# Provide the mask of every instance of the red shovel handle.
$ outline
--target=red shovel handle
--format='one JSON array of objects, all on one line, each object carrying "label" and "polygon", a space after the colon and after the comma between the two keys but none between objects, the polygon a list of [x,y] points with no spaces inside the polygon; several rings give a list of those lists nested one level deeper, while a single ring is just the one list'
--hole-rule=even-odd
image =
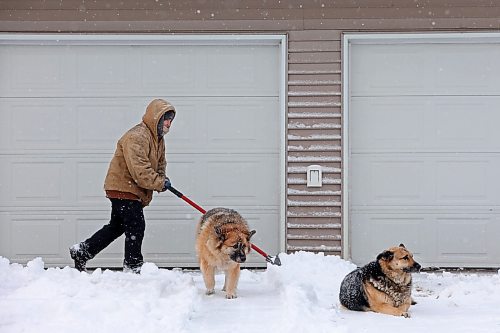
[{"label": "red shovel handle", "polygon": [[188,198],[184,196],[182,196],[181,199],[182,199],[188,203],[199,211],[203,214],[207,213],[206,212],[204,209],[192,201]]},{"label": "red shovel handle", "polygon": [[251,245],[252,249],[253,249],[257,252],[264,257],[268,257],[268,254],[266,253],[261,249],[252,243]]},{"label": "red shovel handle", "polygon": [[195,208],[203,214],[207,213],[206,212],[206,210],[205,210],[187,197],[182,193],[173,187],[172,186],[168,186],[167,189],[168,190],[170,191],[178,197],[185,201],[190,205]]}]

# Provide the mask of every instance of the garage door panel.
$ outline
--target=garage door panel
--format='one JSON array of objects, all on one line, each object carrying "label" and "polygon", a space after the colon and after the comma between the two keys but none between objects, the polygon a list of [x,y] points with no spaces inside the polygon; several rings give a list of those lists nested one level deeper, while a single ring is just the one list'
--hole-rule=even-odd
[{"label": "garage door panel", "polygon": [[200,68],[198,52],[196,48],[186,46],[182,48],[176,48],[166,49],[163,47],[150,47],[147,53],[142,53],[139,55],[141,66],[139,77],[141,78],[141,85],[146,91],[158,92],[159,90],[168,91],[170,95],[181,95],[186,91],[195,91],[199,90],[201,85],[198,81],[200,74],[198,72]]},{"label": "garage door panel", "polygon": [[208,46],[206,63],[208,68],[212,70],[206,77],[206,85],[204,88],[209,91],[229,91],[237,94],[248,95],[247,89],[249,89],[251,95],[257,95],[261,92],[267,92],[267,94],[278,95],[278,75],[268,76],[267,71],[275,72],[279,68],[277,60],[279,59],[278,48],[274,47],[262,47],[257,49],[252,46],[245,46],[243,51],[236,48],[229,48],[221,49]]},{"label": "garage door panel", "polygon": [[451,150],[455,152],[500,152],[500,133],[494,125],[500,121],[500,115],[497,110],[500,101],[500,97],[495,96],[457,97],[427,97],[360,97],[352,99],[351,106],[353,111],[350,115],[350,120],[353,125],[350,135],[352,152],[356,153],[371,152],[402,152],[410,150],[414,152],[446,152]]},{"label": "garage door panel", "polygon": [[164,261],[167,261],[169,257],[181,258],[195,260],[195,247],[194,249],[196,230],[196,226],[198,219],[202,215],[196,216],[195,214],[190,218],[182,217],[178,215],[166,212],[163,216],[156,213],[146,213],[147,224],[143,248],[143,254],[150,257],[155,256],[160,258]]},{"label": "garage door panel", "polygon": [[[70,127],[75,130],[75,134],[77,134],[76,141],[79,147],[86,148],[115,149],[111,146],[110,142],[117,141],[123,134],[125,129],[131,127],[135,124],[139,123],[141,119],[141,105],[136,101],[132,101],[125,99],[121,101],[99,100],[90,100],[82,99],[77,101],[73,113],[74,124]],[[71,99],[70,103],[76,102]],[[63,126],[66,124],[59,124]]]},{"label": "garage door panel", "polygon": [[[76,143],[80,149],[99,150],[113,153],[117,141],[125,130],[140,122],[150,98],[101,98],[53,99],[47,98],[28,100],[16,99],[0,102],[0,126],[4,140],[0,144],[0,150],[11,151],[19,149],[66,149],[72,152]],[[221,150],[230,151],[260,152],[266,151],[278,153],[279,138],[274,127],[280,115],[273,111],[280,107],[278,97],[261,98],[233,98],[183,98],[175,97],[168,100],[177,108],[179,114],[176,118],[169,134],[166,138],[168,152],[201,153],[213,153]]]},{"label": "garage door panel", "polygon": [[37,256],[43,256],[45,261],[49,263],[64,261],[66,257],[69,257],[67,244],[70,240],[69,236],[72,229],[72,217],[62,212],[51,214],[41,214],[37,212],[20,211],[8,214],[0,214],[0,230],[7,241],[8,249],[4,248],[5,243],[1,245],[2,251],[7,250],[10,260],[16,262],[25,262],[32,259]]},{"label": "garage door panel", "polygon": [[[27,92],[49,95],[57,92],[66,90],[72,73],[66,70],[71,61],[67,53],[67,49],[64,47],[45,48],[42,50],[37,46],[24,46],[6,47],[2,46],[0,50],[0,71],[2,74],[2,80],[0,80],[0,93],[2,97],[7,96],[25,96]],[[33,62],[33,54],[37,54],[37,59]],[[34,82],[42,84],[33,85]]]},{"label": "garage door panel", "polygon": [[500,205],[500,197],[496,195],[498,183],[490,180],[495,179],[493,172],[500,166],[499,161],[500,155],[493,160],[489,157],[468,157],[464,156],[462,159],[454,158],[446,160],[438,159],[435,166],[436,174],[435,184],[436,192],[436,204],[441,204],[445,205],[450,204],[470,205],[479,204]]},{"label": "garage door panel", "polygon": [[[418,94],[425,90],[424,85],[418,80],[412,79],[418,76],[423,75],[422,71],[425,71],[428,66],[429,59],[425,58],[425,50],[415,45],[409,45],[410,49],[406,49],[395,45],[351,45],[351,60],[353,65],[350,66],[349,76],[350,82],[350,96],[354,97],[363,96],[368,96],[387,95],[389,91],[394,95],[398,95],[404,92],[410,94]],[[400,73],[401,75],[397,77],[388,73]],[[370,57],[364,56],[369,53]]]},{"label": "garage door panel", "polygon": [[36,105],[37,101],[18,101],[14,102],[0,103],[1,108],[0,113],[3,121],[1,127],[3,131],[7,134],[8,141],[0,143],[1,149],[16,149],[37,148],[49,146],[60,147],[65,144],[64,139],[67,132],[64,127],[59,125],[69,118],[67,118],[65,107],[65,103],[57,102],[49,102],[43,105]]},{"label": "garage door panel", "polygon": [[242,160],[241,158],[237,161],[208,161],[206,165],[207,184],[211,199],[221,202],[236,199],[246,201],[255,199],[256,187],[253,179],[256,179],[257,173],[258,163],[247,158]]},{"label": "garage door panel", "polygon": [[103,185],[109,164],[108,160],[104,161],[103,159],[94,159],[94,161],[80,161],[76,162],[76,183],[75,194],[77,201],[86,204],[102,204],[104,193]]},{"label": "garage door panel", "polygon": [[19,161],[11,163],[12,173],[12,195],[11,199],[14,201],[27,202],[35,202],[39,201],[46,202],[62,201],[65,193],[63,183],[65,166],[63,161],[41,162],[26,161],[24,162]]},{"label": "garage door panel", "polygon": [[[90,93],[96,96],[102,95],[102,91],[106,91],[106,93],[115,95],[121,91],[131,91],[128,86],[131,82],[132,77],[130,72],[133,67],[137,66],[133,61],[134,53],[123,52],[124,49],[110,46],[105,46],[100,49],[103,52],[97,52],[92,48],[81,46],[69,47],[74,54],[76,65],[70,64],[72,70],[76,70],[76,90],[80,92]],[[69,90],[69,94],[76,92]]]},{"label": "garage door panel", "polygon": [[212,205],[221,205],[232,206],[236,204],[243,206],[261,206],[276,207],[280,204],[278,200],[279,195],[272,191],[263,189],[259,185],[267,184],[270,190],[279,184],[279,170],[267,167],[278,162],[276,157],[270,156],[254,156],[254,158],[244,157],[232,156],[230,157],[221,157],[219,160],[207,161],[205,171],[199,173],[206,175],[207,192],[208,196],[207,200],[207,204]]},{"label": "garage door panel", "polygon": [[124,129],[129,128],[140,122],[145,106],[149,102],[149,98],[106,99],[98,98],[63,98],[59,99],[49,98],[24,99],[16,98],[0,101],[0,127],[3,139],[0,143],[0,152],[16,152],[27,149],[29,150],[36,149],[37,154],[47,150],[56,150],[61,153],[74,152],[77,144],[79,149],[99,150],[114,151],[116,143],[123,133]]},{"label": "garage door panel", "polygon": [[392,246],[396,246],[402,243],[413,253],[417,261],[426,258],[427,251],[422,244],[425,237],[429,242],[435,236],[427,233],[428,229],[428,217],[415,215],[403,214],[376,214],[358,213],[354,212],[352,215],[351,232],[351,240],[353,244],[365,244],[362,246],[352,246],[352,256],[356,264],[363,265],[374,260],[378,254]]},{"label": "garage door panel", "polygon": [[433,115],[432,121],[433,127],[428,133],[435,143],[434,145],[439,147],[444,150],[479,152],[491,151],[500,152],[500,134],[493,124],[500,120],[500,116],[497,109],[500,99],[499,97],[459,97],[457,98],[438,98],[430,111],[429,119]]},{"label": "garage door panel", "polygon": [[279,56],[279,46],[251,45],[192,45],[92,46],[87,45],[57,46],[35,46],[3,45],[0,50],[1,72],[7,74],[0,84],[0,97],[51,97],[58,96],[69,97],[164,96],[166,91],[171,96],[218,96],[223,91],[225,96],[277,96],[279,92],[279,67],[277,63]]},{"label": "garage door panel", "polygon": [[81,199],[80,204],[86,206],[101,205],[105,204],[102,199],[104,195],[103,184],[110,157],[107,153],[101,157],[79,156],[74,154],[57,156],[40,154],[35,156],[24,156],[0,157],[1,168],[3,179],[0,183],[0,208],[11,207],[35,207],[51,209],[53,207],[76,207],[75,200]]},{"label": "garage door panel", "polygon": [[[432,59],[432,65],[429,69],[432,75],[429,77],[435,79],[434,83],[437,93],[467,94],[498,94],[500,91],[500,85],[497,78],[500,74],[500,70],[496,64],[497,60],[500,55],[500,46],[497,44],[475,44],[442,44],[434,46],[432,50],[427,51],[428,57]],[[441,59],[435,58],[436,52]],[[477,80],[470,79],[474,77],[481,78]]]},{"label": "garage door panel", "polygon": [[[222,90],[226,96],[269,96],[278,95],[278,75],[275,57],[278,57],[278,48],[273,46],[266,47],[262,46],[257,47],[251,46],[212,46],[208,45],[200,46],[178,45],[173,48],[148,46],[148,54],[141,54],[141,62],[146,71],[142,71],[142,85],[143,93],[152,93],[163,95],[165,91],[169,91],[169,96],[210,96],[219,95]],[[269,73],[277,74],[269,77]]]},{"label": "garage door panel", "polygon": [[[272,211],[264,212],[257,210],[251,210],[243,208],[238,212],[247,220],[250,230],[256,230],[256,234],[252,238],[252,242],[257,245],[268,253],[273,255],[279,252],[278,244],[276,241],[279,237],[279,225],[275,223],[278,213],[277,211]],[[261,263],[262,259],[255,251],[251,251],[252,255],[250,262]]]},{"label": "garage door panel", "polygon": [[[11,228],[12,230],[11,214],[10,212],[0,211],[0,251],[3,257],[10,258],[12,257],[12,249]],[[0,189],[1,191],[1,184]]]},{"label": "garage door panel", "polygon": [[277,108],[279,102],[278,98],[262,98],[256,99],[240,98],[225,102],[215,101],[207,105],[208,119],[204,133],[207,133],[207,149],[234,149],[235,145],[241,151],[249,152],[254,151],[269,151],[274,153],[278,153],[277,147],[279,147],[279,137],[275,135],[276,129],[271,127],[278,122],[278,114],[269,111]]},{"label": "garage door panel", "polygon": [[352,207],[367,205],[399,205],[397,204],[416,205],[425,201],[425,189],[422,185],[424,184],[425,169],[425,163],[417,159],[411,157],[403,158],[388,156],[357,156],[352,156],[351,181],[352,191],[357,194],[352,198]]},{"label": "garage door panel", "polygon": [[196,153],[209,154],[223,151],[229,153],[259,153],[266,152],[279,154],[279,138],[276,134],[275,124],[279,122],[279,115],[271,110],[279,109],[279,99],[275,97],[250,97],[189,98],[175,97],[170,100],[178,111],[178,115],[175,119],[171,130],[166,138],[168,153]]},{"label": "garage door panel", "polygon": [[44,221],[41,224],[39,219],[27,218],[23,219],[17,219],[12,221],[12,235],[11,233],[13,247],[12,252],[15,257],[26,256],[48,255],[50,256],[59,255],[59,251],[61,246],[60,241],[60,236],[61,232],[60,227],[60,222],[54,221]]},{"label": "garage door panel", "polygon": [[[447,95],[496,94],[500,93],[500,84],[497,79],[500,74],[500,70],[496,63],[500,55],[500,45],[493,44],[466,43],[462,44],[448,43],[441,44],[435,43],[408,44],[352,45],[352,61],[357,64],[350,67],[350,79],[352,83],[350,90],[351,96],[387,96],[410,95]],[[481,80],[472,80],[473,76]],[[370,56],[366,57],[369,52]]]},{"label": "garage door panel", "polygon": [[[205,208],[219,206],[228,206],[235,203],[242,206],[257,206],[274,207],[279,204],[279,193],[258,187],[258,185],[266,184],[272,188],[279,183],[279,169],[267,167],[272,163],[277,163],[279,159],[275,156],[261,155],[250,156],[240,155],[218,155],[199,156],[196,160],[182,155],[178,156],[171,155],[167,168],[167,173],[171,179],[174,186],[189,197]],[[152,205],[172,205],[181,206],[186,205],[182,201],[167,194],[162,194],[154,198]]]},{"label": "garage door panel", "polygon": [[488,258],[488,244],[491,239],[489,232],[490,226],[493,221],[491,216],[470,216],[464,217],[456,216],[436,217],[437,229],[437,243],[438,255],[443,261],[448,260],[455,260],[455,258],[466,257],[477,259],[482,258],[483,260]]},{"label": "garage door panel", "polygon": [[[184,193],[189,197],[197,193],[196,199],[199,195],[199,201],[201,197],[200,193],[204,193],[204,189],[199,182],[200,175],[198,173],[201,167],[199,161],[192,158],[188,155],[173,155],[167,153],[168,164],[167,165],[167,176],[172,180],[172,185],[180,191]],[[155,194],[151,205],[169,205],[167,206],[178,205],[182,201],[172,194],[167,192],[159,195]]]},{"label": "garage door panel", "polygon": [[[209,115],[207,119],[207,139],[213,146],[219,146],[231,139],[237,141],[244,146],[250,146],[255,140],[256,142],[258,124],[253,123],[251,119],[256,116],[247,106],[243,107],[240,105],[227,106],[217,105],[213,106],[211,105],[208,109]],[[226,120],[230,122],[231,126],[227,126]],[[235,109],[241,111],[241,113],[234,112]],[[252,124],[246,126],[244,124]]]},{"label": "garage door panel", "polygon": [[500,155],[494,154],[477,154],[473,155],[456,153],[440,155],[426,154],[417,155],[411,154],[386,155],[376,154],[356,154],[351,157],[352,164],[351,171],[351,187],[354,194],[351,200],[352,208],[367,206],[401,205],[406,206],[437,206],[441,205],[462,206],[500,206],[500,195],[497,190],[500,185],[500,179],[495,176],[500,166]]},{"label": "garage door panel", "polygon": [[354,111],[349,114],[351,124],[350,133],[351,151],[354,153],[362,153],[368,151],[374,151],[389,152],[412,148],[423,149],[425,146],[425,136],[421,134],[425,124],[425,101],[414,98],[410,99],[394,98],[380,98],[358,97],[351,100],[351,109]]},{"label": "garage door panel", "polygon": [[[13,129],[13,141],[25,147],[42,146],[48,143],[55,144],[61,144],[64,139],[64,128],[60,125],[65,119],[65,112],[63,103],[53,103],[47,105],[34,107],[25,102],[21,102],[12,108],[13,113],[12,122],[5,124]],[[44,121],[49,119],[52,121]]]},{"label": "garage door panel", "polygon": [[392,245],[396,245],[402,242],[413,252],[417,261],[428,266],[444,266],[467,267],[495,265],[497,261],[494,244],[499,231],[500,216],[496,214],[457,214],[453,212],[418,214],[392,210],[391,212],[372,214],[374,213],[353,213],[352,234],[352,242],[365,245],[353,247],[352,254],[357,264],[364,264],[374,259],[378,252]]}]

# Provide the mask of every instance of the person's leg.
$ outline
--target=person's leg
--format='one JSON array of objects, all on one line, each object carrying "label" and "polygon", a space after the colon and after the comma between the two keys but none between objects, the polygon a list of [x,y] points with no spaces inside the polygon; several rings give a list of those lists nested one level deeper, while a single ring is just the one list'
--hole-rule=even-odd
[{"label": "person's leg", "polygon": [[112,242],[117,238],[122,235],[124,231],[123,220],[123,212],[126,208],[131,200],[114,199],[110,199],[112,204],[111,217],[109,223],[105,225],[99,230],[95,233],[89,238],[83,242],[88,246],[87,251],[89,255],[89,259],[93,258],[96,255],[108,246]]},{"label": "person's leg", "polygon": [[138,274],[143,263],[143,256],[141,251],[145,228],[145,221],[143,211],[142,203],[138,201],[130,201],[128,207],[124,209],[122,217],[123,219],[123,224],[125,232],[125,246],[124,269],[125,271],[130,270]]},{"label": "person's leg", "polygon": [[75,263],[75,268],[81,271],[86,270],[86,262],[94,257],[124,232],[122,214],[123,208],[129,200],[111,199],[110,198],[112,206],[110,222],[103,227],[86,240],[78,244],[73,245],[70,249],[70,254]]}]

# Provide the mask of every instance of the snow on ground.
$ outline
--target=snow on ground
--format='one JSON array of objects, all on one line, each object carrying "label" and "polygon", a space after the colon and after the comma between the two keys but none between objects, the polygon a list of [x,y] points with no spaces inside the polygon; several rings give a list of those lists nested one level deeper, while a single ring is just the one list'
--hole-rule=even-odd
[{"label": "snow on ground", "polygon": [[160,332],[165,333],[188,332],[229,332],[233,333],[280,332],[387,332],[396,330],[406,332],[500,332],[500,274],[436,273],[414,274],[414,299],[419,303],[410,308],[411,318],[396,317],[369,312],[353,312],[339,307],[338,295],[340,283],[346,274],[355,268],[353,264],[334,256],[301,252],[290,255],[281,254],[282,267],[268,265],[267,270],[242,270],[237,299],[227,300],[221,290],[224,275],[217,275],[216,295],[205,296],[201,274],[197,271],[167,270],[148,262],[144,265],[141,275],[98,269],[88,275],[69,267],[44,269],[44,262],[38,257],[24,266],[0,257],[0,333],[47,332],[95,333],[106,332]]}]

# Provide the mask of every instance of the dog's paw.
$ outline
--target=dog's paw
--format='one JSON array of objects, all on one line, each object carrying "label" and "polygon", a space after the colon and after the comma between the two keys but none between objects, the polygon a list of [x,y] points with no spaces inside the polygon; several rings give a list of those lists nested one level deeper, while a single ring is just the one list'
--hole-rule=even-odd
[{"label": "dog's paw", "polygon": [[403,312],[401,316],[405,317],[406,318],[410,318],[411,317],[409,313],[407,312]]},{"label": "dog's paw", "polygon": [[207,289],[205,293],[207,295],[213,295],[215,292],[215,290],[213,289]]},{"label": "dog's paw", "polygon": [[238,297],[236,296],[238,295],[234,294],[227,293],[226,295],[226,299],[234,299]]}]

